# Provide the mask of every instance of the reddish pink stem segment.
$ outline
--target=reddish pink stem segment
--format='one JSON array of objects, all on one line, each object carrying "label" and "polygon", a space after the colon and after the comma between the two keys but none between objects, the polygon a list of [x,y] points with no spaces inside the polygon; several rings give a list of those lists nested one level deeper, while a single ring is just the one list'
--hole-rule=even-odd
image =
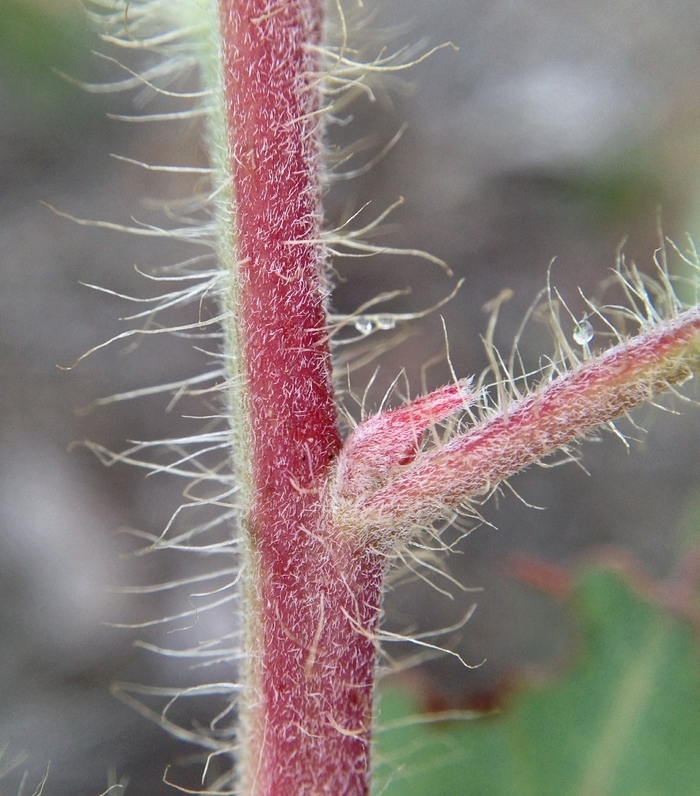
[{"label": "reddish pink stem segment", "polygon": [[338,494],[343,498],[360,497],[364,492],[376,489],[386,483],[399,468],[412,462],[418,453],[425,433],[433,424],[439,423],[466,406],[473,400],[470,379],[440,388],[428,395],[420,397],[401,407],[371,416],[358,425],[345,442],[339,459],[336,478]]},{"label": "reddish pink stem segment", "polygon": [[614,347],[599,357],[584,363],[456,437],[445,445],[424,452],[378,489],[366,492],[347,506],[339,505],[339,527],[345,527],[345,514],[371,538],[385,536],[390,529],[395,535],[435,519],[448,507],[455,507],[471,497],[485,494],[506,478],[595,428],[611,421],[689,377],[700,369],[700,308],[695,307]]},{"label": "reddish pink stem segment", "polygon": [[322,497],[330,466],[341,447],[333,396],[324,304],[326,294],[320,238],[319,137],[320,116],[319,58],[312,46],[320,43],[322,8],[321,0],[221,0],[221,13],[227,119],[229,123],[242,304],[240,308],[252,442],[251,461],[252,503],[246,521],[251,548],[249,590],[254,613],[248,619],[254,703],[243,707],[245,731],[241,781],[243,793],[258,796],[291,796],[326,793],[347,796],[368,794],[369,748],[375,656],[374,638],[379,610],[383,564],[376,555],[358,551],[333,533]]}]

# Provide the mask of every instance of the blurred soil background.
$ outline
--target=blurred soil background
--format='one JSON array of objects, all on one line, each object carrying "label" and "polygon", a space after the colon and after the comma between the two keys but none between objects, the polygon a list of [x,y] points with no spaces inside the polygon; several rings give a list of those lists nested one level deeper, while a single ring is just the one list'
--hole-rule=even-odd
[{"label": "blurred soil background", "polygon": [[[186,377],[209,365],[187,340],[147,339],[137,346],[112,345],[65,372],[81,353],[129,327],[118,319],[132,308],[81,283],[141,296],[153,295],[153,287],[132,266],[148,272],[193,255],[189,247],[78,226],[53,214],[41,201],[78,217],[122,223],[163,223],[157,206],[198,190],[194,180],[166,178],[110,158],[112,152],[151,163],[207,165],[194,122],[127,124],[106,116],[134,112],[134,96],[87,94],[52,71],[91,81],[115,79],[119,71],[90,53],[104,47],[69,0],[0,0],[0,401],[0,743],[7,744],[0,767],[26,752],[32,787],[51,760],[48,794],[99,794],[113,778],[129,777],[131,796],[164,794],[163,770],[173,758],[186,762],[191,752],[108,695],[109,683],[119,679],[169,684],[176,668],[133,647],[136,632],[105,627],[104,622],[137,622],[184,608],[114,595],[109,586],[153,582],[181,572],[179,561],[126,555],[134,545],[114,531],[127,526],[159,534],[181,499],[182,484],[124,467],[105,468],[75,441],[91,439],[118,451],[129,440],[175,436],[192,423],[179,417],[195,405],[168,410],[168,398],[160,396],[81,411],[98,397]],[[359,168],[407,123],[402,139],[367,174],[334,185],[328,197],[329,226],[339,225],[372,199],[355,224],[368,222],[400,196],[406,198],[378,243],[426,250],[450,263],[455,280],[430,263],[403,257],[339,260],[334,310],[347,313],[381,292],[412,287],[387,308],[417,313],[451,293],[457,277],[467,280],[457,296],[438,312],[397,331],[378,332],[366,341],[387,348],[365,406],[371,412],[404,366],[399,394],[436,386],[450,380],[440,315],[445,318],[453,367],[460,376],[480,373],[488,364],[481,340],[489,317],[481,307],[506,287],[515,295],[502,309],[495,340],[506,352],[528,308],[547,281],[547,267],[577,319],[586,312],[576,288],[598,297],[622,242],[627,256],[649,271],[662,231],[685,248],[687,233],[700,235],[700,8],[695,0],[590,2],[533,0],[381,0],[364,41],[371,56],[373,30],[388,29],[396,45],[453,41],[460,50],[443,49],[408,73],[402,85],[386,80],[375,101],[356,104],[353,124],[328,131],[335,148],[370,135],[374,146],[337,169]],[[460,544],[448,567],[458,582],[484,591],[466,594],[437,578],[455,597],[451,600],[418,579],[389,593],[385,606],[389,629],[428,630],[455,624],[476,599],[479,608],[464,629],[447,640],[468,662],[485,664],[469,671],[446,657],[425,664],[420,677],[432,705],[465,706],[498,704],[502,690],[532,672],[553,672],[571,656],[570,619],[559,605],[519,584],[507,571],[514,554],[565,566],[603,545],[623,545],[659,577],[673,569],[700,502],[700,425],[697,406],[668,401],[682,416],[644,408],[635,418],[645,431],[620,424],[634,440],[629,449],[610,433],[583,448],[584,467],[534,468],[511,482],[528,507],[507,489],[481,510],[488,522]],[[535,320],[522,340],[523,357],[530,367],[552,351],[551,331]],[[351,372],[352,392],[361,395],[377,362]],[[673,270],[684,273],[679,258],[670,257]]]}]

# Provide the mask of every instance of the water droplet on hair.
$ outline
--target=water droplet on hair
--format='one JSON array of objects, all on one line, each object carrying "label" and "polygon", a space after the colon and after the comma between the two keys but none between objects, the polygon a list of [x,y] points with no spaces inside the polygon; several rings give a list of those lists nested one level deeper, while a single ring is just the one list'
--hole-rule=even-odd
[{"label": "water droplet on hair", "polygon": [[393,330],[396,326],[396,320],[394,316],[390,315],[378,315],[375,319],[376,326],[380,330]]},{"label": "water droplet on hair", "polygon": [[355,320],[354,324],[357,331],[363,335],[367,335],[371,333],[374,327],[374,323],[372,319],[360,316]]},{"label": "water droplet on hair", "polygon": [[589,321],[584,319],[575,326],[573,333],[573,338],[576,343],[580,345],[587,345],[593,338],[595,333],[593,327]]}]

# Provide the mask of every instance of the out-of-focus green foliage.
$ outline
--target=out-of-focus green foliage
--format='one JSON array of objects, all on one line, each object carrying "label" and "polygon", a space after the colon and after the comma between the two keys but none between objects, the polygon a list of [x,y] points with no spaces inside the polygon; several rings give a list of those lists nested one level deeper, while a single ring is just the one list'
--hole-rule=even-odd
[{"label": "out-of-focus green foliage", "polygon": [[94,34],[88,30],[85,18],[78,4],[28,2],[24,0],[0,0],[0,97],[4,98],[4,112],[20,113],[47,125],[75,120],[76,105],[84,112],[91,107],[86,95],[57,74],[56,70],[71,75],[79,75],[94,43]]},{"label": "out-of-focus green foliage", "polygon": [[563,171],[559,173],[530,175],[531,186],[548,191],[560,213],[565,207],[574,210],[580,219],[596,227],[613,224],[622,220],[633,218],[650,206],[661,204],[666,199],[664,182],[652,160],[641,149],[637,152],[632,151],[620,153],[604,162],[594,163],[590,168],[577,171]]},{"label": "out-of-focus green foliage", "polygon": [[697,642],[691,624],[636,596],[619,576],[604,570],[589,570],[580,578],[573,601],[582,623],[580,647],[571,670],[561,681],[520,693],[502,713],[462,723],[402,724],[391,730],[391,723],[411,715],[412,705],[407,695],[395,689],[384,694],[381,703],[381,723],[390,728],[377,734],[377,758],[396,772],[387,785],[379,762],[377,792],[385,796],[656,796],[694,796],[700,792],[700,670]]}]

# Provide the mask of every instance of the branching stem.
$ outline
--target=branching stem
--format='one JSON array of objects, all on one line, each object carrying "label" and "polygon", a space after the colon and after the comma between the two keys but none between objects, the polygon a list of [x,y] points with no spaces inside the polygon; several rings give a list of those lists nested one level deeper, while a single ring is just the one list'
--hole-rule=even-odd
[{"label": "branching stem", "polygon": [[[123,462],[192,479],[190,490],[161,535],[138,534],[156,548],[241,555],[242,567],[224,589],[212,589],[210,605],[137,626],[170,621],[229,604],[239,583],[241,591],[243,648],[197,647],[169,652],[151,644],[146,648],[180,657],[244,662],[241,682],[172,690],[123,686],[122,696],[182,738],[229,755],[231,737],[217,725],[237,705],[236,785],[239,796],[368,796],[370,747],[382,587],[386,565],[439,519],[495,489],[502,480],[700,372],[700,307],[682,309],[662,261],[659,285],[620,265],[622,286],[630,307],[611,309],[639,325],[639,335],[625,338],[592,303],[590,312],[617,334],[617,346],[591,357],[587,330],[578,357],[558,327],[560,352],[535,387],[507,372],[491,343],[496,309],[486,335],[497,398],[460,380],[400,407],[368,418],[342,443],[334,397],[329,339],[352,318],[387,330],[412,316],[367,315],[364,311],[397,293],[384,294],[362,305],[355,316],[329,316],[324,240],[358,253],[383,251],[358,239],[376,228],[391,208],[360,230],[322,234],[321,177],[324,79],[330,95],[361,82],[367,74],[404,69],[400,56],[380,56],[364,67],[346,56],[344,20],[339,6],[343,45],[336,53],[322,42],[323,0],[145,0],[138,2],[95,0],[108,31],[103,40],[162,55],[164,62],[116,83],[109,90],[145,86],[171,99],[173,95],[155,83],[199,58],[204,90],[180,95],[197,101],[191,110],[144,116],[140,120],[208,115],[212,168],[143,165],[150,169],[211,174],[211,201],[218,223],[164,230],[74,219],[81,223],[211,246],[215,226],[220,270],[190,273],[200,256],[181,263],[180,285],[130,317],[133,321],[217,294],[221,311],[185,325],[150,326],[121,333],[114,340],[173,331],[205,336],[222,325],[222,368],[185,380],[111,396],[110,402],[210,383],[201,392],[224,391],[231,428],[155,442],[137,442],[121,454],[89,445],[106,464]],[[206,730],[174,727],[167,715],[175,697],[227,693],[228,704]],[[202,504],[223,509],[220,517],[174,532],[179,516]],[[131,695],[143,693],[171,699],[159,716]],[[207,537],[237,515],[241,539]],[[175,457],[168,465],[148,459],[148,452],[163,446]],[[154,12],[180,18],[180,27],[166,32]],[[153,590],[188,587],[200,576],[164,583]],[[207,457],[225,449],[225,460],[210,468]],[[322,58],[334,64],[324,76]],[[213,494],[194,488],[207,483]]]}]

